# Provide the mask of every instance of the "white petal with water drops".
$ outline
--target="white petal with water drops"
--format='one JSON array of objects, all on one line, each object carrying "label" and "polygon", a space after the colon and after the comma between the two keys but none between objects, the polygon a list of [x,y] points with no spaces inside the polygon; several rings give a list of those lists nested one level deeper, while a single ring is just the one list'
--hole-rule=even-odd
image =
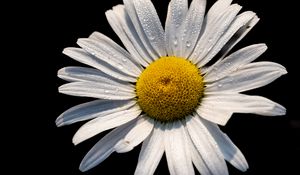
[{"label": "white petal with water drops", "polygon": [[71,82],[94,82],[108,84],[117,86],[118,89],[122,89],[126,91],[132,91],[134,88],[134,86],[127,82],[124,82],[116,79],[96,69],[83,67],[67,67],[60,69],[58,72],[58,77]]},{"label": "white petal with water drops", "polygon": [[85,38],[78,39],[77,44],[83,48],[83,49],[97,57],[97,58],[102,60],[106,62],[120,71],[124,73],[134,77],[138,77],[141,72],[142,69],[131,61],[130,59],[130,55],[124,50],[113,42],[109,42],[107,38],[103,37],[101,41],[102,42],[99,42],[100,38],[98,38],[98,40],[93,39]]},{"label": "white petal with water drops", "polygon": [[284,115],[286,111],[286,110],[283,106],[268,99],[260,96],[253,96],[235,93],[214,93],[216,94],[211,94],[207,95],[207,97],[203,99],[205,104],[206,103],[211,104],[211,106],[218,106],[218,108],[229,111],[239,113],[250,113],[268,116]]},{"label": "white petal with water drops", "polygon": [[164,126],[160,122],[156,122],[154,128],[152,132],[146,139],[143,143],[142,146],[138,160],[138,164],[135,171],[134,175],[152,175],[157,167],[163,155],[164,151],[164,139],[163,141],[164,135]]},{"label": "white petal with water drops", "polygon": [[134,7],[135,7],[138,18],[141,25],[150,43],[154,49],[158,54],[160,57],[165,56],[166,56],[166,52],[165,35],[164,30],[161,24],[160,20],[154,7],[151,1],[149,0],[133,0]]},{"label": "white petal with water drops", "polygon": [[271,62],[257,62],[253,63],[250,63],[246,65],[241,67],[240,69],[224,78],[212,84],[207,85],[206,90],[207,93],[212,92],[241,92],[261,87],[266,85],[270,83],[281,76],[287,73],[284,67],[279,64]]},{"label": "white petal with water drops", "polygon": [[[191,139],[189,135],[187,135],[186,140],[187,145],[190,152],[191,158],[193,163],[201,175],[210,175],[211,173],[209,169],[205,163],[202,157],[195,147],[195,146]],[[182,121],[185,127],[187,133],[186,122],[186,121]]]},{"label": "white petal with water drops", "polygon": [[[142,70],[142,67],[140,65],[140,60],[138,59],[133,59],[135,58],[120,46],[109,38],[104,35],[101,33],[97,32],[93,32],[89,37],[91,39],[92,39],[96,40],[100,42],[104,42],[105,44],[109,45],[115,49],[118,52],[125,57],[122,58],[122,62],[123,61],[125,66],[134,66],[138,72],[139,74]],[[124,7],[122,5],[123,9],[124,11]]]},{"label": "white petal with water drops", "polygon": [[202,67],[212,59],[218,53],[222,50],[222,52],[226,52],[224,47],[228,42],[232,42],[236,36],[239,30],[243,28],[248,22],[254,18],[255,14],[255,13],[248,11],[237,16],[217,42],[213,47],[207,54],[207,55],[202,59],[206,61],[203,61],[198,64],[198,67]]},{"label": "white petal with water drops", "polygon": [[223,156],[217,144],[205,126],[197,116],[192,117],[190,116],[186,118],[186,127],[191,138],[198,152],[199,152],[212,174],[217,175],[228,175],[228,170]]},{"label": "white petal with water drops", "polygon": [[127,133],[125,137],[118,142],[115,146],[115,148],[116,152],[121,153],[127,152],[132,150],[132,149],[143,141],[144,141],[146,137],[150,134],[154,126],[154,120],[144,115],[143,115],[139,117],[134,127]]},{"label": "white petal with water drops", "polygon": [[141,111],[139,107],[136,105],[126,110],[120,111],[101,117],[96,118],[86,123],[78,130],[74,136],[72,142],[76,145],[104,131],[112,128],[117,127],[130,121],[136,118],[140,115]]},{"label": "white petal with water drops", "polygon": [[[174,56],[172,55],[180,56],[179,54],[181,49],[179,47],[177,42],[181,42],[179,36],[181,35],[179,32],[179,28],[183,22],[186,16],[186,14],[188,10],[188,1],[186,0],[171,0],[168,7],[168,11],[166,20],[165,25],[165,33],[166,41],[167,47],[166,45],[167,52],[169,56]],[[178,40],[179,37],[179,41]]]},{"label": "white petal with water drops", "polygon": [[71,108],[62,113],[56,120],[56,125],[59,126],[69,125],[74,123],[77,122],[92,119],[97,117],[101,117],[106,115],[120,111],[126,110],[130,107],[134,105],[136,102],[132,100],[106,100],[100,99],[102,100],[96,100],[78,105]]},{"label": "white petal with water drops", "polygon": [[127,12],[137,33],[145,48],[148,52],[152,59],[154,60],[158,58],[159,58],[159,54],[156,52],[151,43],[147,35],[146,35],[142,25],[137,14],[137,11],[135,6],[134,5],[133,0],[123,0],[125,7],[126,12]]},{"label": "white petal with water drops", "polygon": [[192,164],[191,156],[189,151],[187,148],[186,139],[186,135],[185,131],[184,126],[181,122],[182,121],[176,121],[172,123],[166,123],[166,127],[164,137],[164,141],[166,156],[170,173],[172,175],[176,175],[185,174],[192,175],[194,174],[194,170]]},{"label": "white petal with water drops", "polygon": [[231,5],[232,1],[233,0],[217,0],[208,11],[207,14],[207,18],[214,18],[212,17],[219,14],[217,13],[219,13],[225,10]]},{"label": "white petal with water drops", "polygon": [[216,124],[210,122],[200,118],[200,119],[205,125],[217,143],[220,149],[223,154],[225,159],[229,162],[235,167],[240,170],[244,172],[245,171],[248,169],[248,164],[244,156],[240,150],[234,144],[227,135],[222,132]]},{"label": "white petal with water drops", "polygon": [[94,146],[86,155],[83,159],[80,165],[79,169],[84,172],[96,166],[106,159],[108,157],[115,151],[114,147],[116,143],[124,137],[131,129],[136,121],[137,120],[133,120],[115,129],[102,138],[101,140],[97,142]]},{"label": "white petal with water drops", "polygon": [[121,89],[119,86],[100,83],[94,82],[73,82],[71,83],[65,84],[59,87],[59,92],[61,93],[75,96],[88,97],[103,99],[124,100],[132,99],[136,96],[134,92],[134,88],[133,90],[129,90]]},{"label": "white petal with water drops", "polygon": [[194,50],[190,57],[191,61],[197,64],[204,65],[207,60],[203,59],[206,54],[210,51],[215,44],[225,32],[240,10],[241,8],[242,7],[236,4],[233,4],[223,12],[218,12],[218,15],[214,16],[215,17],[211,19],[207,19],[205,30],[199,41],[196,45]]},{"label": "white petal with water drops", "polygon": [[63,52],[64,54],[80,62],[88,65],[100,70],[105,73],[117,79],[124,81],[132,82],[136,82],[136,78],[129,76],[119,71],[119,70],[112,66],[102,60],[99,59],[93,55],[87,52],[80,48],[67,48],[63,50]]},{"label": "white petal with water drops", "polygon": [[211,82],[216,81],[224,77],[237,70],[246,64],[250,63],[251,62],[257,58],[263,53],[267,50],[267,46],[264,44],[253,44],[255,45],[248,46],[235,52],[216,64],[212,69],[205,74],[204,79],[207,82]]},{"label": "white petal with water drops", "polygon": [[206,4],[206,0],[193,0],[191,3],[189,10],[185,19],[182,26],[179,28],[181,29],[180,34],[179,40],[181,44],[180,45],[181,49],[180,47],[181,52],[179,56],[186,58],[191,54],[199,38],[200,33],[203,25],[204,16]]},{"label": "white petal with water drops", "polygon": [[224,46],[222,50],[224,50],[223,55],[222,54],[221,58],[224,58],[238,42],[245,37],[252,28],[258,23],[259,19],[257,16],[254,16],[252,19],[241,28],[240,28],[229,42]]},{"label": "white petal with water drops", "polygon": [[208,97],[204,97],[201,102],[201,104],[196,110],[197,114],[201,116],[201,117],[214,123],[216,123],[220,125],[225,125],[231,117],[233,113],[231,110],[220,108],[216,108],[215,102],[213,101],[207,100]]},{"label": "white petal with water drops", "polygon": [[136,31],[125,9],[124,5],[116,5],[118,6],[114,6],[112,10],[108,10],[105,14],[108,21],[110,25],[114,31],[118,36],[126,48],[132,56],[135,59],[142,65],[145,67],[149,65],[152,61],[151,57],[145,48]]}]

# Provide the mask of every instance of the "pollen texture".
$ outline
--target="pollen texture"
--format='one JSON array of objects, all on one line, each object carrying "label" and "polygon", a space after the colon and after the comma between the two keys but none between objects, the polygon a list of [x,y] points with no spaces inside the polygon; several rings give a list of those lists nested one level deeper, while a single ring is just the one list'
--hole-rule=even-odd
[{"label": "pollen texture", "polygon": [[204,88],[203,79],[198,68],[188,60],[176,57],[162,57],[152,63],[143,71],[138,79],[136,86],[137,100],[140,107],[150,117],[162,122],[168,122],[182,119],[193,112],[199,104],[202,97]]}]

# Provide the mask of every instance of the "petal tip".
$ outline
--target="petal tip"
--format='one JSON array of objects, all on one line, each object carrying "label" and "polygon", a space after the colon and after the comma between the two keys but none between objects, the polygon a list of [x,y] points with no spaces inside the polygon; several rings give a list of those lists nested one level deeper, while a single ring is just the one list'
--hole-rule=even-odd
[{"label": "petal tip", "polygon": [[62,68],[57,71],[57,75],[59,78],[63,77],[61,76],[66,74],[65,68]]},{"label": "petal tip", "polygon": [[78,145],[81,141],[77,138],[74,136],[72,140],[72,142],[74,145],[74,146]]},{"label": "petal tip", "polygon": [[68,55],[68,54],[71,50],[71,48],[69,47],[65,48],[64,48],[62,52],[63,54]]},{"label": "petal tip", "polygon": [[284,69],[286,68],[282,69],[282,74],[284,75],[288,73],[286,69]]},{"label": "petal tip", "polygon": [[86,166],[85,162],[81,162],[80,167],[79,165],[79,170],[82,172],[87,172],[85,171],[89,170],[88,166]]},{"label": "petal tip", "polygon": [[267,47],[266,43],[261,43],[260,46],[261,44],[261,49],[265,51],[266,50],[268,49],[268,45]]},{"label": "petal tip", "polygon": [[58,117],[55,122],[56,126],[59,127],[63,126],[64,125],[63,118],[62,117]]},{"label": "petal tip", "polygon": [[283,107],[282,106],[281,111],[279,115],[284,116],[282,115],[286,115],[286,109],[287,108]]}]

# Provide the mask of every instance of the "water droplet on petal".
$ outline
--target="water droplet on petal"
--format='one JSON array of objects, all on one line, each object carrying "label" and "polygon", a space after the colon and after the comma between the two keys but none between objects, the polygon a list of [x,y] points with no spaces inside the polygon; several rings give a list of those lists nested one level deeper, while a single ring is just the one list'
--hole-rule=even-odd
[{"label": "water droplet on petal", "polygon": [[218,86],[220,89],[223,85],[222,84],[218,84]]},{"label": "water droplet on petal", "polygon": [[149,36],[149,40],[152,41],[155,39],[155,36]]},{"label": "water droplet on petal", "polygon": [[122,59],[123,62],[127,62],[127,59],[125,58]]},{"label": "water droplet on petal", "polygon": [[176,36],[173,42],[173,43],[176,47],[178,44],[178,40]]},{"label": "water droplet on petal", "polygon": [[103,91],[106,93],[107,93],[111,92],[108,90]]},{"label": "water droplet on petal", "polygon": [[191,44],[188,40],[186,43],[186,47],[189,47],[187,48],[191,47]]},{"label": "water droplet on petal", "polygon": [[122,64],[118,64],[118,67],[121,71],[123,69],[123,65]]}]

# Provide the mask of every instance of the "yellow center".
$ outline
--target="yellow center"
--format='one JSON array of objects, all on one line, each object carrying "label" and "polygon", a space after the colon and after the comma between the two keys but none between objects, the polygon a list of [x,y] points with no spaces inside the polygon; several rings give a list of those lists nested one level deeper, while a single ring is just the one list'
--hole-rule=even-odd
[{"label": "yellow center", "polygon": [[193,112],[198,105],[203,95],[204,86],[202,77],[200,74],[200,70],[192,63],[182,58],[172,57],[162,57],[151,64],[143,71],[138,80],[136,85],[137,101],[142,110],[150,117],[163,122],[167,122],[182,119]]}]

